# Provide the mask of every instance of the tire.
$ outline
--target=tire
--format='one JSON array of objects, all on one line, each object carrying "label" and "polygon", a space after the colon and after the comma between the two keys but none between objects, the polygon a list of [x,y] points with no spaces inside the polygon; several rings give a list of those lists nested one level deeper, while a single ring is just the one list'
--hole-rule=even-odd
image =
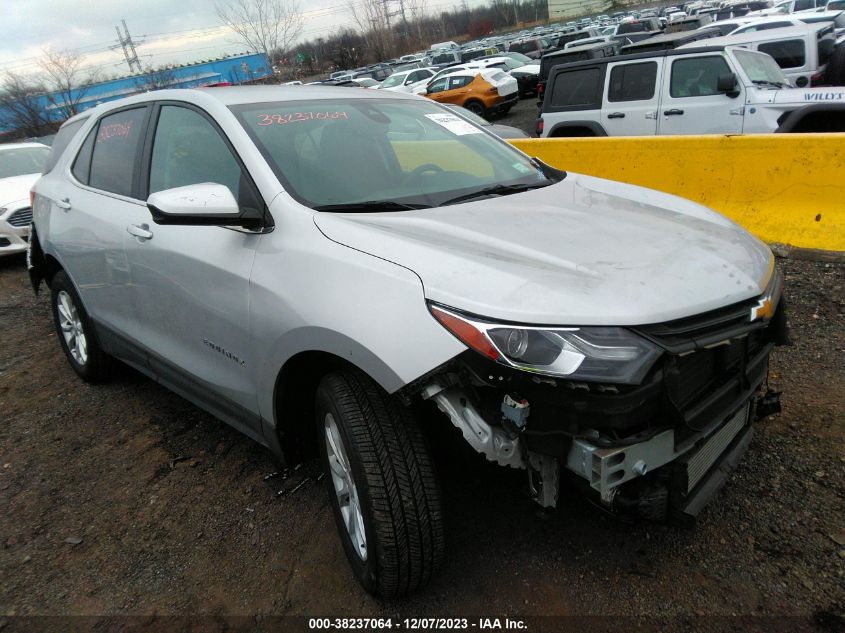
[{"label": "tire", "polygon": [[381,598],[395,598],[409,594],[427,583],[442,563],[445,542],[439,487],[421,430],[410,410],[385,392],[369,378],[357,371],[338,371],[325,376],[317,389],[316,412],[323,465],[326,471],[331,503],[342,545],[356,578],[367,592]]},{"label": "tire", "polygon": [[826,83],[836,86],[841,86],[845,85],[845,44],[836,47],[833,51],[827,65],[825,73]]},{"label": "tire", "polygon": [[470,100],[465,103],[463,107],[469,110],[475,114],[483,118],[487,119],[487,112],[485,106],[481,102],[474,100]]},{"label": "tire", "polygon": [[101,349],[93,324],[84,307],[74,286],[64,271],[58,271],[53,277],[50,283],[51,295],[51,307],[58,339],[73,370],[85,381],[91,383],[102,382],[109,376],[113,360]]}]

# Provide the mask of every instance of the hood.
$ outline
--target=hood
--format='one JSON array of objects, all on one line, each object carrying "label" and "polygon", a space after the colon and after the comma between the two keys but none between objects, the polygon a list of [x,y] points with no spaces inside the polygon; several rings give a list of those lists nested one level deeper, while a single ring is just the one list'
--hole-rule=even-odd
[{"label": "hood", "polygon": [[795,103],[803,105],[826,104],[832,104],[845,105],[845,87],[839,86],[834,86],[830,87],[804,88],[792,88],[773,91],[773,103],[780,104],[791,104]]},{"label": "hood", "polygon": [[695,203],[660,192],[606,180],[571,173],[560,183],[537,190],[432,209],[388,213],[354,214],[316,213],[314,222],[329,239],[413,270],[421,278],[427,299],[496,320],[543,325],[638,325],[662,322],[711,310],[761,294],[771,274],[774,259],[768,247],[731,221]]},{"label": "hood", "polygon": [[30,189],[40,177],[40,173],[9,177],[0,179],[0,207],[6,206],[24,200],[28,202]]}]

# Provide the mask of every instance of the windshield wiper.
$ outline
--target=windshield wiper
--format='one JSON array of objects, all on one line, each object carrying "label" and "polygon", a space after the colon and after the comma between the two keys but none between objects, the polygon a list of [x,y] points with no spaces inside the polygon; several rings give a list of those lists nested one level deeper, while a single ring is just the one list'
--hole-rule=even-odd
[{"label": "windshield wiper", "polygon": [[553,184],[552,180],[542,183],[505,185],[499,184],[491,186],[472,192],[449,199],[441,203],[441,206],[448,205],[483,197],[491,195],[507,195],[545,187]]},{"label": "windshield wiper", "polygon": [[361,212],[396,211],[403,210],[414,210],[426,208],[430,208],[432,205],[422,204],[406,203],[390,200],[379,200],[375,201],[371,201],[323,205],[312,207],[318,211],[338,211]]},{"label": "windshield wiper", "polygon": [[764,85],[773,86],[779,88],[784,88],[789,86],[781,82],[772,81],[768,80],[763,80],[757,79],[759,80],[752,80],[752,83],[756,85]]}]

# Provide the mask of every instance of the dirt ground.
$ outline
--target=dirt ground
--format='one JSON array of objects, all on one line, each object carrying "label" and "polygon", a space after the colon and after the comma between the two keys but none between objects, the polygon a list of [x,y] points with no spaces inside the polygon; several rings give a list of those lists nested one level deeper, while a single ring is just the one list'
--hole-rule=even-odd
[{"label": "dirt ground", "polygon": [[[124,369],[108,385],[93,387],[78,381],[63,356],[53,330],[46,295],[32,296],[23,258],[0,259],[0,627],[17,622],[16,615],[202,614],[220,616],[244,614],[330,616],[492,615],[747,616],[799,616],[805,625],[827,631],[842,630],[845,612],[845,397],[845,266],[784,260],[794,346],[775,351],[771,384],[783,390],[783,413],[758,423],[750,450],[725,489],[692,529],[626,522],[607,516],[578,498],[564,498],[556,512],[540,512],[525,496],[524,473],[495,468],[451,442],[446,431],[435,449],[444,490],[448,542],[446,564],[429,588],[399,603],[381,603],[360,590],[346,566],[316,463],[307,463],[285,482],[263,479],[278,468],[266,450],[146,378]],[[298,490],[278,497],[277,490],[305,482]]]}]

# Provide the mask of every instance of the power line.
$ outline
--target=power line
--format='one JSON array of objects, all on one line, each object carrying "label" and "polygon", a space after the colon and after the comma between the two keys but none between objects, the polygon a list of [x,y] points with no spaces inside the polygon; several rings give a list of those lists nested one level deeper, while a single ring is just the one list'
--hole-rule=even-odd
[{"label": "power line", "polygon": [[128,30],[125,20],[121,20],[125,34],[122,35],[118,26],[115,27],[118,39],[118,45],[109,48],[115,49],[118,47],[122,48],[125,60],[129,67],[130,73],[137,68],[137,72],[142,72],[142,68],[138,57],[134,42]]}]

